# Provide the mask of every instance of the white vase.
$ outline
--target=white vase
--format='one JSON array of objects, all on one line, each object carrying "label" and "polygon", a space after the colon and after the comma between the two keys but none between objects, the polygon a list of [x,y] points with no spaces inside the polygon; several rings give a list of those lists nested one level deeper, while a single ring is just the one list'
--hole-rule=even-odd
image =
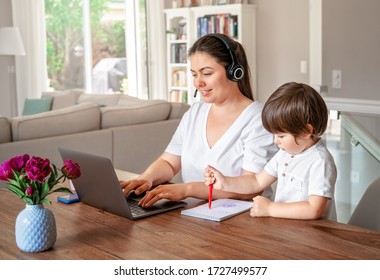
[{"label": "white vase", "polygon": [[27,205],[19,214],[16,219],[15,229],[16,241],[17,245],[22,251],[29,252],[41,252],[49,249],[55,245],[57,233],[56,228],[56,224],[54,216],[51,210],[46,208],[41,204],[37,205]]}]

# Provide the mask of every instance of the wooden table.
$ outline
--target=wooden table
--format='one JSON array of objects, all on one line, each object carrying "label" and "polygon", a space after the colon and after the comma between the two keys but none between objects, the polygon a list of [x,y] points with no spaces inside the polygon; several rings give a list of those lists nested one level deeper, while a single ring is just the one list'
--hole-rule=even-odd
[{"label": "wooden table", "polygon": [[[380,259],[380,233],[326,220],[303,221],[273,218],[251,218],[247,212],[221,222],[216,222],[180,215],[180,209],[135,221],[104,212],[82,203],[67,205],[56,202],[54,194],[50,198],[54,204],[45,206],[52,210],[55,216],[57,225],[57,240],[53,249],[39,253],[25,253],[19,250],[15,242],[15,234],[14,229],[16,216],[24,207],[24,202],[7,189],[0,189],[0,259],[10,260],[17,259],[101,260],[112,259],[147,260],[179,260],[183,259],[198,260],[221,260],[225,259],[242,260],[250,260],[261,259],[265,260],[288,259],[298,260],[317,259],[327,260],[336,259]],[[189,207],[199,204],[199,200],[188,199]],[[124,178],[128,178],[134,174],[123,173]]]}]

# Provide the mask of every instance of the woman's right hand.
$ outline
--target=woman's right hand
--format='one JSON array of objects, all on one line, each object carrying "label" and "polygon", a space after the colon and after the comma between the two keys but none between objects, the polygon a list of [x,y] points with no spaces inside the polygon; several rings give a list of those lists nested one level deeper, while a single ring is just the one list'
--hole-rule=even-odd
[{"label": "woman's right hand", "polygon": [[124,181],[120,181],[120,184],[124,194],[126,196],[131,192],[129,191],[135,190],[135,194],[138,195],[147,191],[151,189],[153,184],[149,181],[145,179],[133,179],[135,180]]}]

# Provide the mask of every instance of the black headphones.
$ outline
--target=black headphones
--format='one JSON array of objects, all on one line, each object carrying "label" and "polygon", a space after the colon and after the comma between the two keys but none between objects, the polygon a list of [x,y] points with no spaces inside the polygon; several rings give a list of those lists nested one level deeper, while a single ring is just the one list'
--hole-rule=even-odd
[{"label": "black headphones", "polygon": [[230,42],[226,41],[222,34],[214,33],[212,34],[208,34],[208,35],[218,39],[225,45],[230,54],[232,63],[231,64],[227,66],[226,70],[227,78],[231,80],[236,82],[240,80],[244,75],[245,74],[244,69],[239,63],[235,53],[233,47],[230,43]]}]

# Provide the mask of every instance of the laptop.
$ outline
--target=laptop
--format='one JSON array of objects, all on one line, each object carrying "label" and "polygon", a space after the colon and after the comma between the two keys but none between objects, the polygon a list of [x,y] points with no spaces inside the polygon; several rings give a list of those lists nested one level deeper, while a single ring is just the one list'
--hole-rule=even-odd
[{"label": "laptop", "polygon": [[164,199],[158,201],[149,208],[143,208],[137,205],[139,200],[145,195],[143,194],[138,196],[133,191],[126,197],[121,189],[120,184],[111,160],[105,157],[86,153],[59,147],[58,149],[63,161],[70,159],[74,162],[78,163],[81,169],[81,175],[79,178],[72,180],[73,184],[81,202],[105,211],[133,220],[139,219],[180,208],[188,204],[183,201],[172,201]]}]

